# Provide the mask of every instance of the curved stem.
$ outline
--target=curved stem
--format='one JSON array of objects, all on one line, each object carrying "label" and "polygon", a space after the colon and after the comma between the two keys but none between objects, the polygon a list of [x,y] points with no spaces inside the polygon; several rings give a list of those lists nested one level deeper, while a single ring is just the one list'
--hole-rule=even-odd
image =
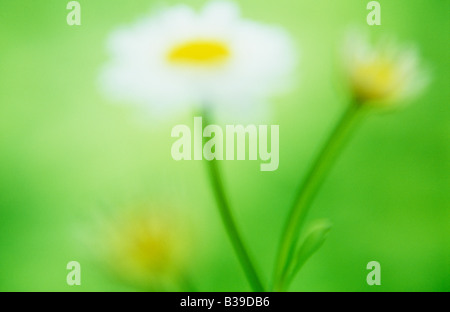
[{"label": "curved stem", "polygon": [[358,103],[352,103],[343,115],[322,149],[297,193],[296,199],[286,223],[282,238],[280,242],[280,247],[276,264],[273,289],[280,292],[285,287],[286,277],[288,274],[292,258],[298,242],[300,231],[309,209],[309,207],[320,186],[339,153],[354,126],[362,109]]},{"label": "curved stem", "polygon": [[[254,291],[261,292],[265,291],[264,287],[244,244],[233,217],[227,198],[225,194],[224,187],[216,159],[210,161],[206,161],[208,169],[210,180],[212,184],[214,193],[222,220],[228,235],[242,267],[251,286]],[[204,118],[205,120],[205,113]]]}]

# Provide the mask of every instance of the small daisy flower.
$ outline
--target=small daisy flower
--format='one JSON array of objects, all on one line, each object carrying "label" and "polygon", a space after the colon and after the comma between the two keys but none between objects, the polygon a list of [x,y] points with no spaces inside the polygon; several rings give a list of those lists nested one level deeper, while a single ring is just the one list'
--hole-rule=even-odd
[{"label": "small daisy flower", "polygon": [[145,290],[158,289],[171,289],[182,286],[185,281],[185,274],[190,262],[192,245],[192,233],[186,226],[186,222],[176,218],[176,214],[172,209],[170,215],[168,211],[149,209],[148,204],[129,207],[122,213],[117,213],[113,216],[100,218],[97,233],[89,241],[99,262],[112,276],[125,283]]},{"label": "small daisy flower", "polygon": [[350,86],[353,96],[357,102],[380,107],[390,107],[394,104],[417,95],[427,85],[427,76],[421,68],[419,63],[420,59],[416,52],[413,48],[403,48],[397,44],[391,41],[380,42],[377,46],[370,45],[365,36],[353,34],[347,38],[344,54],[344,67]]},{"label": "small daisy flower", "polygon": [[185,5],[179,5],[159,11],[156,15],[143,18],[132,25],[121,28],[113,32],[108,42],[108,48],[111,58],[101,73],[100,81],[103,89],[111,98],[140,104],[150,108],[153,113],[173,113],[193,108],[201,108],[205,105],[213,106],[220,113],[252,113],[255,107],[262,107],[269,97],[285,90],[296,63],[296,56],[292,40],[282,28],[261,24],[241,18],[237,5],[227,1],[211,1],[199,13]]}]

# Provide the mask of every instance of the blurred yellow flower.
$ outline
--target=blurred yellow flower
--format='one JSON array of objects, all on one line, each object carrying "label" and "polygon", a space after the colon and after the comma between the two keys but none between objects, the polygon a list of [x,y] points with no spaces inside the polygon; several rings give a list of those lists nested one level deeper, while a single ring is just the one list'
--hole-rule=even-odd
[{"label": "blurred yellow flower", "polygon": [[108,43],[111,59],[101,72],[100,81],[105,94],[113,99],[132,102],[149,107],[153,113],[172,113],[197,106],[210,105],[219,110],[218,115],[226,114],[257,113],[258,109],[264,111],[264,105],[268,97],[283,91],[288,86],[297,61],[297,55],[291,38],[282,28],[258,23],[241,18],[238,6],[234,2],[214,0],[206,4],[200,12],[196,12],[189,6],[182,4],[161,10],[152,16],[143,18],[130,27],[123,27],[113,32]]},{"label": "blurred yellow flower", "polygon": [[413,48],[403,48],[397,44],[391,41],[380,42],[377,46],[371,45],[366,38],[360,34],[352,34],[347,39],[344,52],[344,69],[348,78],[353,96],[357,102],[380,107],[390,107],[394,104],[418,94],[424,88],[428,81],[427,76],[419,64],[419,58],[416,52]]},{"label": "blurred yellow flower", "polygon": [[190,232],[186,227],[186,222],[182,226],[178,220],[179,216],[173,210],[167,211],[158,210],[158,212],[150,211],[151,207],[144,206],[137,208],[133,207],[111,218],[102,218],[99,235],[94,241],[94,249],[98,256],[97,257],[113,276],[126,283],[146,290],[157,289],[161,290],[180,286],[184,281],[186,270],[189,263],[192,244]]}]

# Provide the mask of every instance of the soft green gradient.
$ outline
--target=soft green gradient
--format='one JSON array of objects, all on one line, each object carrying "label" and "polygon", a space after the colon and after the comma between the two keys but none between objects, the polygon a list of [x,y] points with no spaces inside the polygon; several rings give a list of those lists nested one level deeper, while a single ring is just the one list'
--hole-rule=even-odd
[{"label": "soft green gradient", "polygon": [[[329,218],[333,227],[325,244],[305,265],[290,289],[298,291],[450,291],[450,233],[449,64],[448,39],[450,2],[438,0],[393,1],[381,0],[383,26],[369,27],[366,23],[366,1],[246,0],[241,2],[244,17],[282,25],[293,35],[301,53],[297,87],[289,94],[274,101],[271,124],[280,124],[280,168],[274,172],[259,172],[259,162],[222,162],[223,175],[240,228],[267,283],[271,276],[280,233],[297,186],[348,99],[337,68],[339,44],[349,26],[358,26],[379,38],[384,34],[393,35],[401,42],[415,42],[431,71],[432,81],[428,89],[405,110],[390,114],[374,115],[364,123],[342,154],[311,208],[309,219]],[[66,23],[66,1],[0,0],[0,291],[66,291],[133,290],[110,279],[94,264],[79,237],[89,229],[89,215],[124,202],[146,200],[169,203],[190,210],[198,238],[197,257],[191,273],[197,289],[207,291],[250,290],[221,224],[202,162],[174,162],[170,156],[171,128],[178,123],[193,123],[190,114],[148,125],[133,106],[111,104],[100,95],[96,82],[99,70],[106,60],[105,39],[113,28],[131,22],[162,1],[80,1],[82,8],[82,27],[69,27]],[[66,264],[73,259],[82,264],[82,287],[66,286]],[[380,261],[382,270],[382,286],[370,287],[366,284],[366,264],[372,260]],[[198,7],[205,1],[189,1]]]}]

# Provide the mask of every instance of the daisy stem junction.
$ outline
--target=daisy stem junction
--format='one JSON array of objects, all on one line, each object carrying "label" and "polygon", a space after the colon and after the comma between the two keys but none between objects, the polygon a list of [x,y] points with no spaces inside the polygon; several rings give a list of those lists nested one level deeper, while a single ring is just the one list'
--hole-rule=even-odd
[{"label": "daisy stem junction", "polygon": [[[230,208],[229,202],[225,192],[222,178],[218,167],[217,160],[215,159],[209,161],[205,161],[208,171],[214,194],[222,221],[232,245],[249,282],[253,290],[259,292],[265,291],[264,287],[244,243],[238,230],[237,226]],[[205,111],[203,117],[204,124],[208,124],[209,120],[208,115]]]},{"label": "daisy stem junction", "polygon": [[351,103],[338,122],[336,126],[322,148],[306,177],[298,190],[295,200],[285,226],[280,242],[279,251],[276,262],[274,278],[273,290],[278,291],[283,291],[287,286],[287,278],[290,274],[293,265],[292,260],[297,247],[302,226],[305,220],[311,204],[322,183],[330,170],[333,164],[362,114],[363,110],[362,105],[356,101]]}]

